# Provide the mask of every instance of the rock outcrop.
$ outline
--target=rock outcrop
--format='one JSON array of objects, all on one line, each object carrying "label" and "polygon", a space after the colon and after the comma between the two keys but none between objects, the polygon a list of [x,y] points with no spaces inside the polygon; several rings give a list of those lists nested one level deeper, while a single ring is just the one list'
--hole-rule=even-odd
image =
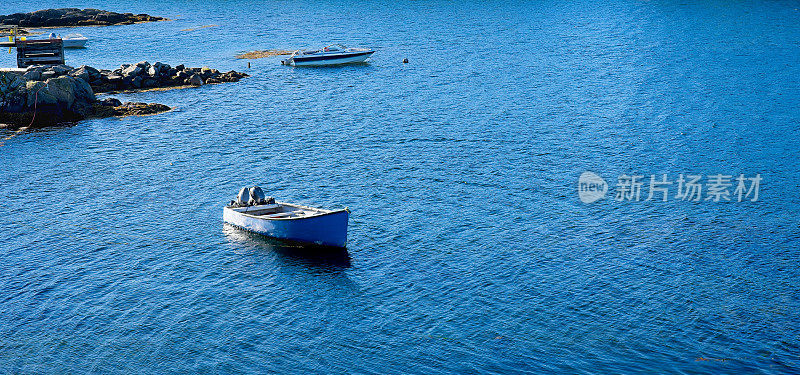
[{"label": "rock outcrop", "polygon": [[165,105],[156,103],[150,103],[130,102],[123,104],[118,100],[113,98],[108,98],[114,100],[112,101],[105,100],[94,103],[92,114],[88,117],[96,118],[132,116],[142,116],[155,114],[165,112],[171,110],[171,108]]},{"label": "rock outcrop", "polygon": [[105,93],[185,86],[200,86],[204,84],[210,84],[226,82],[238,82],[241,78],[248,77],[248,74],[231,71],[223,73],[217,70],[206,67],[200,68],[190,68],[180,65],[174,67],[158,62],[152,64],[145,61],[135,64],[123,64],[120,68],[113,70],[101,70],[88,66],[83,66],[76,68],[63,65],[30,67],[23,75],[26,79],[33,80],[45,79],[67,75],[85,80],[90,84],[95,93]]},{"label": "rock outcrop", "polygon": [[153,114],[171,110],[168,106],[152,103],[123,103],[113,98],[97,99],[94,93],[100,93],[192,85],[193,86],[226,82],[236,82],[248,75],[232,71],[223,74],[217,70],[206,67],[200,68],[188,68],[181,65],[174,67],[158,62],[152,65],[146,62],[135,64],[125,64],[115,70],[99,70],[89,66],[73,67],[62,65],[29,67],[23,74],[0,72],[0,124],[16,128],[25,126],[40,127],[56,125],[60,123],[73,122],[88,118]]},{"label": "rock outcrop", "polygon": [[0,122],[17,127],[30,125],[36,127],[51,125],[55,123],[77,121],[91,115],[92,111],[92,106],[96,99],[94,92],[86,81],[69,76],[54,77],[43,80],[28,80],[14,73],[0,72]]},{"label": "rock outcrop", "polygon": [[101,118],[105,117],[154,114],[170,110],[171,108],[162,104],[150,103],[122,103],[115,98],[97,99],[90,85],[83,78],[66,75],[38,80],[29,80],[22,76],[9,72],[0,72],[0,127],[11,128],[31,127],[37,128],[79,121],[88,118]]},{"label": "rock outcrop", "polygon": [[118,13],[94,9],[62,8],[60,9],[49,9],[26,13],[18,13],[7,15],[0,15],[0,25],[10,26],[14,25],[22,27],[54,27],[77,26],[102,26],[139,23],[140,22],[146,22],[163,21],[168,19],[144,14]]}]

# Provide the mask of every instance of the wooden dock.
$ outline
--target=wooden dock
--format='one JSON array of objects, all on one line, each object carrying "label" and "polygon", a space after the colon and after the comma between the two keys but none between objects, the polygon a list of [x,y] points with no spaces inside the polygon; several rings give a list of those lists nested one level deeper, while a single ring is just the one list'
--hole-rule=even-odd
[{"label": "wooden dock", "polygon": [[0,47],[13,47],[17,49],[17,64],[18,68],[25,68],[32,65],[54,65],[65,64],[63,42],[61,38],[51,39],[30,39],[24,40],[15,37],[13,41],[6,41],[0,42]]}]

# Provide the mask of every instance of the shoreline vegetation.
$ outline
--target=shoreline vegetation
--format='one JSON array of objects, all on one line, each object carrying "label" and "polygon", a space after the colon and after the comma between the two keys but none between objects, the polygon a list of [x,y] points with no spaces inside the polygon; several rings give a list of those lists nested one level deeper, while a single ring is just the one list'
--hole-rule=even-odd
[{"label": "shoreline vegetation", "polygon": [[207,28],[216,27],[220,26],[219,25],[213,24],[211,25],[205,25],[192,28],[181,29],[180,31],[184,32],[188,32],[195,31]]},{"label": "shoreline vegetation", "polygon": [[258,51],[253,51],[242,53],[236,56],[237,59],[256,59],[270,57],[287,55],[291,55],[294,51],[284,50],[256,50]]},{"label": "shoreline vegetation", "polygon": [[79,26],[97,26],[128,25],[138,23],[162,21],[169,20],[166,18],[145,14],[119,13],[88,8],[87,9],[71,8],[61,8],[59,9],[48,9],[27,13],[16,13],[8,15],[0,15],[0,28],[4,28],[9,29],[15,26],[22,28],[70,27]]}]

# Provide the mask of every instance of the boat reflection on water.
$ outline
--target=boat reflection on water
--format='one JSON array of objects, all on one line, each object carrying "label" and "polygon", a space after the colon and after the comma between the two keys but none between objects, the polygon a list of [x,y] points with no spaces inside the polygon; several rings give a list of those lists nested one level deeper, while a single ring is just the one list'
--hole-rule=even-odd
[{"label": "boat reflection on water", "polygon": [[275,253],[284,258],[300,262],[308,265],[326,267],[347,268],[351,266],[351,260],[346,248],[316,246],[304,244],[298,244],[279,240],[248,231],[242,230],[232,225],[225,223],[223,226],[223,233],[230,242],[238,247],[247,247],[253,250],[260,251],[267,251]]}]

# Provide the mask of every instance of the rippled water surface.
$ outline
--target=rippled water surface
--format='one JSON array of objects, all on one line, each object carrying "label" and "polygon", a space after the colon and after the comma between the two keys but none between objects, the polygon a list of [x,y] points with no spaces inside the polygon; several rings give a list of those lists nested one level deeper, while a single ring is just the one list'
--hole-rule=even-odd
[{"label": "rippled water surface", "polygon": [[[12,373],[236,373],[240,372],[463,373],[563,372],[568,373],[795,373],[800,371],[799,179],[800,15],[796,2],[660,1],[578,2],[376,1],[61,1],[27,2],[13,0],[0,3],[0,14],[71,5],[152,14],[175,19],[169,22],[74,30],[92,39],[86,50],[68,51],[68,64],[111,68],[143,60],[241,70],[253,76],[240,82],[184,90],[118,95],[119,99],[165,103],[177,109],[162,115],[86,121],[73,126],[18,134],[0,145],[0,370]],[[221,208],[242,185],[258,184],[281,199],[332,208],[346,206],[352,210],[347,253],[316,257],[222,225]],[[577,198],[577,178],[588,169],[615,183],[620,174],[762,174],[758,202],[619,202],[608,198],[587,206]],[[284,68],[275,57],[247,62],[233,57],[246,50],[316,47],[335,42],[377,49],[369,65],[327,68]],[[14,56],[3,53],[0,65],[13,65]]]}]

